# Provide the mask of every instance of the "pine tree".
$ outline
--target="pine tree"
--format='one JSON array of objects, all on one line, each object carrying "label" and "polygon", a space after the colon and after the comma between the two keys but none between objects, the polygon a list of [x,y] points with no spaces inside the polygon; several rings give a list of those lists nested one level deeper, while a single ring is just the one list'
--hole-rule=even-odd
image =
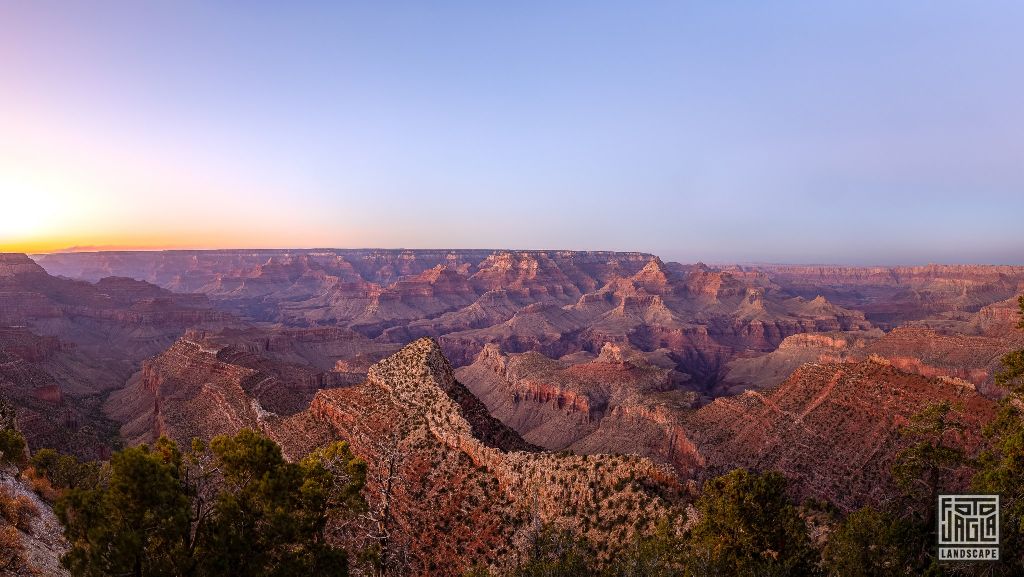
[{"label": "pine tree", "polygon": [[738,469],[707,482],[696,504],[699,520],[689,532],[686,545],[687,575],[784,576],[814,575],[817,569],[817,555],[810,542],[806,525],[787,495],[787,480],[778,472],[758,474]]},{"label": "pine tree", "polygon": [[836,577],[896,577],[914,573],[913,547],[907,543],[914,539],[914,528],[907,522],[887,512],[880,512],[868,506],[849,515],[830,535],[822,556],[828,575]]},{"label": "pine tree", "polygon": [[[332,544],[328,530],[330,520],[366,509],[361,494],[367,469],[344,442],[327,445],[297,463],[287,461],[274,441],[248,429],[235,435],[215,437],[208,446],[197,442],[184,456],[173,442],[163,437],[152,446],[133,447],[114,454],[108,466],[97,472],[97,482],[65,489],[56,506],[71,548],[62,561],[73,575],[85,577],[119,575],[138,577],[209,577],[227,575],[262,577],[341,577],[347,575],[347,560],[344,550]],[[59,477],[77,469],[53,452],[42,452],[36,460],[43,474]]]},{"label": "pine tree", "polygon": [[57,504],[57,512],[63,524],[71,547],[63,562],[74,575],[89,576],[130,575],[136,577],[183,575],[187,568],[184,537],[188,534],[190,518],[188,497],[181,482],[181,456],[174,444],[163,439],[153,449],[143,446],[126,449],[114,455],[110,461],[109,474],[101,486],[87,489],[71,489]]}]

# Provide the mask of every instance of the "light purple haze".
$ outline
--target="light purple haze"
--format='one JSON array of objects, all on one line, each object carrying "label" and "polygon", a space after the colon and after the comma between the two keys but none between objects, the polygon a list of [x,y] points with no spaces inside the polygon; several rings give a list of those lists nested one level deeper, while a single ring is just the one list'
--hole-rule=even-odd
[{"label": "light purple haze", "polygon": [[39,2],[0,2],[0,194],[8,204],[0,223],[0,247],[50,249],[76,244],[128,246],[278,246],[483,247],[645,250],[673,260],[869,263],[1024,262],[1024,2],[448,2]]}]

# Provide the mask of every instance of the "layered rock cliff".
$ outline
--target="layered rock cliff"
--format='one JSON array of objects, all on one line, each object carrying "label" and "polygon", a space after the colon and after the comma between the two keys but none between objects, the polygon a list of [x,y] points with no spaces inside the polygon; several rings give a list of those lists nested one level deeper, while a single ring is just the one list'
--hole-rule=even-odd
[{"label": "layered rock cliff", "polygon": [[692,470],[694,457],[678,423],[684,410],[695,405],[699,396],[688,384],[689,376],[675,371],[666,351],[642,353],[625,345],[606,344],[598,356],[579,354],[553,360],[533,352],[506,355],[495,345],[486,345],[473,364],[456,370],[458,379],[483,401],[494,416],[520,433],[528,440],[550,450],[570,450],[582,454],[605,453],[641,454],[673,465],[684,472]]},{"label": "layered rock cliff", "polygon": [[[677,504],[682,489],[672,472],[640,457],[603,455],[583,456],[535,452],[522,438],[488,415],[467,409],[465,399],[473,397],[454,377],[452,370],[435,341],[421,338],[372,368],[366,383],[357,387],[320,391],[309,409],[316,417],[330,424],[337,436],[346,439],[373,463],[387,463],[395,453],[402,456],[397,478],[394,515],[402,534],[417,537],[406,542],[414,556],[432,560],[412,569],[415,574],[458,574],[465,569],[465,550],[476,550],[482,559],[502,566],[518,555],[509,545],[524,541],[533,520],[572,527],[597,544],[605,557],[615,554],[633,531],[651,527],[653,520],[669,516]],[[424,503],[429,503],[430,514],[425,516]],[[617,528],[611,532],[611,520],[616,519]]]},{"label": "layered rock cliff", "polygon": [[872,322],[887,327],[949,311],[975,312],[987,305],[1013,297],[1024,292],[1024,267],[1016,266],[949,265],[933,265],[913,267],[857,267],[776,265],[753,267],[784,289],[806,297],[821,295],[842,306],[862,310]]},{"label": "layered rock cliff", "polygon": [[87,280],[114,273],[153,282],[170,289],[203,292],[220,307],[259,322],[282,323],[293,327],[344,326],[375,340],[401,345],[424,336],[438,337],[448,357],[458,366],[470,364],[486,343],[494,343],[511,353],[535,351],[554,358],[581,351],[597,354],[606,342],[629,345],[647,353],[663,348],[671,351],[677,370],[710,387],[720,379],[725,364],[739,355],[773,350],[787,335],[808,332],[858,330],[871,327],[861,313],[836,306],[822,298],[803,298],[780,289],[766,274],[744,270],[725,271],[701,265],[666,264],[653,255],[636,253],[548,251],[518,251],[326,250],[308,251],[175,251],[144,253],[89,253],[45,255],[39,258],[53,272]]}]

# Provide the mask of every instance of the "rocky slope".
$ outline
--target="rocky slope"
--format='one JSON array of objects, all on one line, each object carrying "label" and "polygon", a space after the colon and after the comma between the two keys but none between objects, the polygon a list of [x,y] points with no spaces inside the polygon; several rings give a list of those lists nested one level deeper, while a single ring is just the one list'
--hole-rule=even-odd
[{"label": "rocky slope", "polygon": [[[513,557],[537,521],[576,528],[611,555],[627,538],[636,515],[639,525],[678,512],[692,490],[687,484],[737,467],[781,471],[793,480],[797,495],[828,500],[847,510],[893,497],[889,471],[897,452],[907,444],[898,429],[930,403],[953,401],[967,429],[956,441],[972,452],[978,446],[981,425],[993,416],[995,405],[965,380],[909,373],[876,354],[858,362],[807,362],[775,388],[719,398],[697,409],[688,408],[687,381],[655,354],[609,345],[598,355],[574,355],[555,361],[533,353],[502,354],[495,346],[486,347],[473,364],[454,372],[434,339],[420,339],[370,367],[363,383],[316,390],[306,410],[273,412],[265,408],[295,393],[286,363],[212,342],[183,339],[147,364],[131,390],[111,397],[111,417],[126,421],[124,436],[142,441],[164,433],[181,441],[255,427],[279,441],[289,456],[296,457],[329,440],[344,439],[372,465],[367,497],[379,508],[386,490],[394,548],[414,574],[458,574],[466,567],[450,560],[482,560],[499,565]],[[821,334],[819,347],[864,349],[878,341],[859,345]],[[574,449],[554,454],[540,449]]]},{"label": "rocky slope", "polygon": [[276,320],[298,325],[340,321],[371,333],[412,320],[427,318],[468,306],[490,290],[510,289],[516,298],[532,302],[549,298],[566,302],[587,290],[593,290],[612,274],[636,272],[650,256],[636,253],[534,251],[326,250],[301,251],[265,250],[257,251],[185,251],[40,255],[40,260],[55,274],[89,280],[116,274],[148,281],[181,292],[200,292],[249,312],[257,320]]},{"label": "rocky slope", "polygon": [[684,410],[695,405],[699,396],[688,384],[689,376],[675,371],[666,351],[642,353],[626,345],[609,344],[604,345],[599,355],[574,354],[555,361],[535,352],[504,355],[496,345],[486,345],[473,363],[456,371],[457,378],[485,403],[491,414],[520,433],[527,440],[549,450],[568,450],[583,454],[606,453],[642,454],[673,465],[684,472],[693,466],[683,432],[678,425]]},{"label": "rocky slope", "polygon": [[[349,440],[355,449],[375,463],[387,463],[397,450],[401,456],[394,499],[395,522],[403,534],[418,537],[405,543],[412,559],[425,559],[412,568],[415,574],[459,574],[465,567],[437,562],[432,559],[465,559],[465,551],[475,551],[491,563],[508,563],[517,553],[508,545],[524,541],[533,520],[573,527],[598,544],[604,555],[614,554],[631,532],[669,514],[681,488],[671,472],[639,457],[602,455],[582,456],[536,452],[491,416],[469,410],[459,400],[473,397],[454,377],[452,370],[435,341],[421,338],[372,368],[363,386],[320,391],[310,408],[312,413],[331,426],[336,436]],[[431,503],[431,516],[423,517],[423,503]],[[623,526],[610,531],[613,519]]]},{"label": "rocky slope", "polygon": [[932,403],[950,401],[959,407],[958,412],[967,429],[957,441],[970,450],[978,446],[981,425],[993,417],[996,404],[978,394],[971,384],[958,379],[931,378],[902,371],[883,360],[870,360],[858,363],[809,363],[799,368],[778,387],[764,392],[748,391],[738,396],[720,398],[690,415],[683,425],[699,453],[705,476],[738,467],[781,471],[794,481],[798,494],[829,500],[847,511],[891,497],[893,489],[888,473],[896,453],[909,442],[898,434],[899,427],[907,423],[910,417]]},{"label": "rocky slope", "polygon": [[[250,428],[270,434],[278,428],[289,431],[290,421],[303,421],[302,413],[320,388],[342,385],[347,379],[330,371],[320,371],[310,366],[279,361],[220,343],[215,339],[194,339],[196,334],[190,334],[176,341],[169,349],[143,363],[141,371],[130,379],[127,386],[111,394],[103,406],[106,417],[121,424],[120,435],[131,444],[151,442],[163,434],[184,444],[195,438],[208,439],[219,434],[232,434],[243,428]],[[310,446],[327,441],[310,430]]]},{"label": "rocky slope", "polygon": [[875,329],[867,331],[836,332],[792,335],[783,340],[776,350],[766,354],[747,356],[735,359],[726,366],[723,378],[714,391],[718,396],[739,394],[748,389],[763,389],[777,385],[786,379],[795,370],[806,363],[854,360],[865,358],[868,346],[884,336],[883,331]]},{"label": "rocky slope", "polygon": [[859,330],[871,327],[862,314],[837,307],[820,298],[809,301],[800,297],[791,298],[764,284],[764,279],[740,278],[704,267],[670,267],[654,257],[636,274],[611,281],[596,291],[585,294],[570,305],[534,304],[517,311],[509,320],[495,326],[446,334],[440,337],[441,344],[457,365],[467,364],[488,343],[496,343],[506,352],[537,351],[554,358],[581,351],[596,353],[607,343],[627,344],[641,351],[651,352],[666,349],[679,372],[690,374],[695,383],[709,386],[718,381],[724,365],[737,355],[772,351],[786,336],[805,332]]},{"label": "rocky slope", "polygon": [[[8,466],[0,469],[0,500],[16,503],[21,518],[15,524],[4,518],[0,518],[0,532],[4,534],[5,546],[9,546],[11,535],[16,538],[22,561],[0,570],[0,574],[11,577],[31,577],[35,576],[56,577],[70,577],[70,573],[60,563],[61,557],[67,552],[69,545],[63,534],[63,527],[50,505],[38,496],[14,466]],[[9,511],[13,508],[5,505],[5,509]],[[10,550],[5,550],[3,554],[8,555]]]},{"label": "rocky slope", "polygon": [[[649,254],[596,252],[453,250],[271,250],[123,252],[42,255],[38,259],[53,273],[92,281],[112,275],[143,279],[174,290],[202,292],[222,308],[256,320],[301,327],[324,325],[348,327],[380,343],[400,345],[425,335],[437,338],[456,367],[471,364],[486,343],[498,344],[504,353],[539,352],[553,359],[581,351],[597,354],[606,342],[629,345],[642,351],[669,350],[679,372],[686,373],[713,394],[745,388],[757,377],[751,366],[726,366],[773,351],[789,336],[806,333],[864,331],[875,325],[888,329],[910,323],[948,333],[975,334],[966,324],[985,311],[1001,314],[1001,303],[1024,291],[1024,267],[995,266],[857,267],[768,265],[711,267],[663,262]],[[784,375],[780,363],[768,359],[769,368],[766,382],[778,382]],[[34,307],[44,313],[47,304],[27,299],[19,308]],[[360,369],[381,357],[370,352]]]},{"label": "rocky slope", "polygon": [[[63,534],[63,528],[52,507],[33,490],[34,483],[15,463],[0,464],[0,565],[0,575],[15,577],[49,576],[64,577],[71,575],[60,563],[61,557],[67,552],[69,545]],[[19,429],[15,407],[5,395],[0,394],[0,429]]]},{"label": "rocky slope", "polygon": [[[966,321],[941,323],[944,328],[936,329],[922,325],[898,327],[886,333],[874,331],[793,335],[784,340],[776,350],[764,355],[736,359],[730,362],[716,393],[734,394],[750,388],[766,388],[780,383],[802,364],[812,362],[859,361],[871,358],[879,358],[906,371],[933,377],[953,377],[971,382],[982,394],[997,399],[1003,394],[994,383],[994,376],[1001,367],[1000,359],[1007,353],[1024,347],[1024,334],[1009,325],[1009,318],[1001,312],[1005,309],[987,307]],[[991,320],[993,315],[999,320]]]}]

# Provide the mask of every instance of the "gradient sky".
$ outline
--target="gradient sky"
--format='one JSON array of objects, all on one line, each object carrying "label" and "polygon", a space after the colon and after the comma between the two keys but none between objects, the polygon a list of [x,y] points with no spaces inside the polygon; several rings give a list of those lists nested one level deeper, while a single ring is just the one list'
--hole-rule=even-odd
[{"label": "gradient sky", "polygon": [[0,1],[0,250],[48,251],[74,246],[129,247],[481,247],[643,250],[674,260],[877,264],[943,262],[1024,263],[1024,2],[708,1],[704,2],[188,2]]}]

